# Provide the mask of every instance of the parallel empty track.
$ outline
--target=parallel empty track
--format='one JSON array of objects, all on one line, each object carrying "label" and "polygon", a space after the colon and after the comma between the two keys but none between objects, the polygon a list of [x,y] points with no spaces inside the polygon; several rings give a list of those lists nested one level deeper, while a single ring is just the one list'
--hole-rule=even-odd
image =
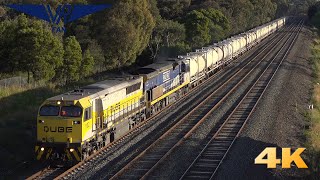
[{"label": "parallel empty track", "polygon": [[32,177],[27,178],[27,180],[50,180],[55,178],[67,170],[66,168],[56,167],[48,167],[38,172],[31,176]]},{"label": "parallel empty track", "polygon": [[[284,42],[281,41],[287,36],[287,34],[280,39],[276,39],[267,46],[272,48],[269,48],[266,54],[259,53],[254,59],[259,59],[252,65],[245,68],[245,67],[235,74],[216,90],[212,93],[201,103],[174,126],[133,160],[129,163],[122,169],[114,175],[111,179],[143,179],[148,177],[152,171],[156,168],[158,164],[162,161],[172,152],[174,148],[182,143],[184,139],[188,138],[199,125],[204,122],[209,115],[232,93],[238,88],[241,84],[260,63],[275,49],[276,49],[278,44],[285,43],[280,47],[282,47],[278,52],[280,53],[283,48],[286,44],[289,38]],[[292,26],[291,30],[294,28]],[[263,55],[263,57],[258,56]]]},{"label": "parallel empty track", "polygon": [[[100,151],[92,156],[88,160],[81,162],[64,173],[64,171],[57,173],[53,176],[48,176],[50,180],[56,177],[59,179],[67,179],[72,177],[79,172],[84,171],[93,164],[99,160],[103,159],[106,155],[111,153],[110,150],[117,149],[116,147],[120,146],[127,139],[131,138],[135,135],[142,131],[144,127],[151,123],[154,119],[158,118],[159,114],[152,117],[148,119],[149,120],[144,121],[142,125],[132,130],[127,134],[121,138]],[[207,107],[203,107],[201,115],[198,114],[197,117],[193,117],[195,123],[191,124],[187,124],[183,127],[179,127],[183,132],[184,135],[190,131],[185,129],[191,129],[195,128],[196,124],[199,123],[199,117],[206,115],[205,111],[208,111],[209,105]],[[219,73],[208,79],[202,84],[187,94],[192,94],[192,93],[196,94],[195,92],[200,90],[200,89],[205,87],[205,82],[210,82],[215,77],[219,75]],[[215,97],[211,97],[211,100],[215,100],[214,104],[221,102],[226,95],[227,92],[224,92],[224,95],[219,95]],[[254,59],[261,55],[265,51],[269,51],[269,48],[273,45],[268,45],[265,47],[261,48],[260,53],[253,58]],[[162,156],[159,156],[155,159],[156,156],[151,157],[150,159],[158,160],[164,157],[162,153]],[[274,38],[270,44],[274,43],[280,39]],[[171,148],[164,148],[166,155]],[[243,70],[243,67],[235,72],[232,77],[236,75],[237,72]],[[179,102],[186,99],[186,95],[179,100]],[[149,169],[145,169],[148,171],[144,175],[148,174],[149,171],[153,166]],[[246,65],[250,64],[254,60],[250,60]],[[241,79],[239,75],[239,77],[233,77],[238,79],[239,82]],[[177,106],[178,102],[171,105],[172,106]],[[38,178],[32,178],[35,179],[43,179],[42,176]],[[235,80],[233,86],[234,87],[234,85],[237,84]],[[229,89],[233,87],[229,85]],[[165,109],[169,110],[169,106]],[[130,177],[135,177],[134,175]],[[211,104],[210,106],[212,106],[212,102]],[[44,175],[47,173],[43,173]],[[44,179],[46,179],[46,175]],[[281,35],[276,35],[279,36]]]},{"label": "parallel empty track", "polygon": [[300,23],[298,28],[297,33],[293,34],[290,42],[285,44],[277,54],[273,61],[264,71],[259,78],[254,84],[236,107],[232,112],[200,153],[180,179],[212,179],[217,172],[218,169],[224,159],[249,118],[276,73],[289,52],[299,34],[303,23]]},{"label": "parallel empty track", "polygon": [[[194,88],[186,94],[178,99],[179,100],[163,109],[163,111],[156,114],[144,121],[136,127],[131,130],[126,134],[122,137],[107,146],[88,158],[88,159],[79,163],[57,177],[56,179],[67,179],[72,177],[76,174],[92,166],[97,162],[103,159],[109,155],[107,154],[111,154],[128,141],[141,133],[146,128],[151,124],[159,119],[164,117],[170,110],[170,108],[177,108],[181,102],[185,101],[191,96],[195,97],[199,96],[200,91],[202,95],[207,94],[214,89],[224,83],[224,79],[228,79],[234,74],[241,70],[245,66],[251,62],[251,60],[246,62],[230,68],[229,72],[223,72],[219,71]],[[262,42],[256,51],[260,53],[254,53],[245,59],[250,59],[255,57],[265,51],[269,46],[262,46],[263,44],[267,44],[270,42],[275,42],[275,41],[279,35],[278,33],[271,38],[267,40],[269,41]],[[206,84],[210,84],[209,86]]]}]

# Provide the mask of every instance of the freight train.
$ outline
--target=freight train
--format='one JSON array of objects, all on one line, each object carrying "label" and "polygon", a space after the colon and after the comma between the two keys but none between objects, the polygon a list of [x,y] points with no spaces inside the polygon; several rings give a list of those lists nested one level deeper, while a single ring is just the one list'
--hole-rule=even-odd
[{"label": "freight train", "polygon": [[39,109],[37,119],[37,140],[35,148],[36,157],[38,160],[55,161],[74,163],[84,160],[93,153],[127,133],[131,129],[147,118],[157,113],[162,109],[175,101],[214,73],[219,69],[229,63],[235,58],[247,51],[269,35],[285,25],[287,18],[285,17],[273,21],[269,23],[232,37],[225,40],[184,55],[177,58],[155,63],[139,69],[134,74],[110,79],[86,86],[82,88],[47,99]]}]

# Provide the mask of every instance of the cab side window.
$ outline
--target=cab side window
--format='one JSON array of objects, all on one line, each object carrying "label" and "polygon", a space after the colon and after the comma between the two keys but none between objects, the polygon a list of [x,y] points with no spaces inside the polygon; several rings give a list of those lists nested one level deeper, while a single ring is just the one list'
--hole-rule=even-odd
[{"label": "cab side window", "polygon": [[85,110],[85,114],[84,119],[85,121],[91,119],[92,117],[92,107],[87,108]]}]

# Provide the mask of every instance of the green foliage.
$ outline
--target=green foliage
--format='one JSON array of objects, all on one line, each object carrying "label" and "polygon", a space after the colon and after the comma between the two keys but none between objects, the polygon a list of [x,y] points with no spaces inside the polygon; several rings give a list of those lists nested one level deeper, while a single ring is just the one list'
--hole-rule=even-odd
[{"label": "green foliage", "polygon": [[105,12],[95,15],[98,19],[98,31],[95,37],[103,48],[106,62],[104,63],[108,66],[115,68],[119,68],[123,66],[127,66],[133,64],[135,61],[137,56],[141,54],[143,50],[147,47],[152,31],[155,25],[155,21],[153,17],[151,12],[150,5],[147,0],[137,0],[133,1],[125,0],[116,1],[113,9],[107,12]]},{"label": "green foliage", "polygon": [[94,59],[91,55],[89,50],[87,50],[84,52],[83,59],[82,63],[80,67],[80,72],[79,72],[81,77],[85,77],[91,75],[92,71],[93,73],[94,63]]},{"label": "green foliage", "polygon": [[289,9],[289,4],[288,0],[274,0],[271,2],[276,3],[277,7],[276,13],[276,17],[280,17],[284,16],[288,13]]},{"label": "green foliage", "polygon": [[82,59],[82,52],[81,47],[79,43],[74,36],[69,36],[71,37],[67,37],[64,42],[64,51],[65,49],[64,56],[64,61],[62,69],[62,77],[67,81],[65,82],[70,82],[79,80],[80,76],[80,70]]},{"label": "green foliage", "polygon": [[211,40],[212,41],[216,42],[221,40],[227,37],[228,33],[230,30],[230,23],[227,17],[223,15],[224,14],[220,11],[215,9],[210,8],[208,9],[201,9],[200,12],[203,13],[206,17],[210,19],[209,24],[209,25]]},{"label": "green foliage", "polygon": [[[289,0],[203,0],[199,1],[183,0],[105,0],[101,1],[95,0],[78,0],[56,1],[50,0],[46,2],[54,8],[59,4],[64,2],[85,4],[90,3],[111,3],[113,7],[93,15],[87,16],[67,25],[67,33],[63,36],[58,37],[49,32],[50,25],[43,22],[37,24],[35,19],[22,18],[9,19],[21,13],[7,8],[0,8],[0,20],[0,71],[7,73],[20,71],[27,72],[36,80],[50,80],[54,75],[56,81],[71,81],[79,80],[79,66],[81,51],[77,48],[72,50],[67,47],[62,48],[60,41],[74,35],[82,48],[89,51],[94,60],[93,72],[99,72],[131,65],[137,62],[137,58],[143,51],[143,55],[139,59],[139,64],[147,64],[153,62],[156,58],[174,55],[185,52],[191,48],[197,48],[223,39],[229,36],[262,24],[286,13],[289,9]],[[303,3],[296,0],[290,1],[304,7],[315,0],[307,0]],[[36,4],[43,2],[39,0],[23,0],[23,3],[29,3]],[[64,60],[64,66],[60,68],[62,55],[64,59],[77,56],[74,60]],[[30,41],[38,45],[33,46],[26,42]],[[49,41],[44,43],[45,36],[48,36]],[[69,75],[63,75],[65,70]],[[48,68],[48,64],[55,64]],[[47,52],[42,49],[48,48]],[[27,59],[34,59],[33,62]],[[64,50],[69,51],[64,54]],[[42,26],[45,30],[41,31]],[[21,45],[17,46],[18,41]],[[13,3],[19,1],[13,0]],[[41,48],[38,44],[42,44]]]},{"label": "green foliage", "polygon": [[275,18],[277,7],[276,3],[274,3],[270,0],[251,0],[252,6],[253,4],[252,15],[249,14],[251,13],[249,11],[248,15],[251,16],[251,17],[252,21],[253,22],[247,22],[248,26],[246,27],[251,28],[266,23],[270,21]]},{"label": "green foliage", "polygon": [[308,16],[311,21],[311,23],[315,26],[320,29],[320,2],[317,3],[309,7],[308,12]]},{"label": "green foliage", "polygon": [[210,8],[206,9],[194,10],[187,14],[186,19],[184,19],[185,25],[186,27],[187,39],[190,43],[191,47],[195,48],[203,46],[213,41],[217,41],[221,40],[227,36],[230,29],[230,23],[227,18],[228,17],[224,16],[222,12],[218,10]]},{"label": "green foliage", "polygon": [[150,7],[150,11],[154,19],[157,20],[161,19],[160,11],[159,10],[157,0],[148,0],[149,5]]},{"label": "green foliage", "polygon": [[319,39],[315,39],[312,49],[311,48],[312,55],[310,60],[311,60],[313,66],[313,70],[314,84],[312,102],[315,106],[315,108],[311,110],[311,111],[307,113],[307,117],[310,122],[310,127],[306,132],[307,141],[306,142],[306,146],[308,150],[308,162],[307,162],[310,170],[310,174],[308,178],[309,179],[316,179],[319,177],[320,167],[319,169],[320,145],[320,136],[319,132],[320,128],[320,87],[318,84],[320,76],[320,41]]},{"label": "green foliage", "polygon": [[91,54],[94,59],[95,65],[94,69],[98,71],[99,72],[100,72],[106,69],[105,67],[104,69],[104,64],[105,60],[104,53],[101,46],[94,40],[92,40],[89,45],[88,48],[88,49],[91,53]]},{"label": "green foliage", "polygon": [[2,7],[0,5],[0,18],[6,15],[6,10]]},{"label": "green foliage", "polygon": [[8,58],[9,64],[13,66],[13,68],[24,72],[28,72],[29,76],[32,72],[33,79],[37,81],[42,80],[48,80],[52,79],[55,75],[55,69],[62,65],[63,53],[63,48],[61,43],[52,33],[47,26],[46,26],[40,21],[29,21],[25,15],[21,15],[16,19],[18,20],[13,22],[13,26],[18,27],[13,29],[9,29],[12,25],[8,25],[3,35],[11,36],[11,38],[4,42],[1,46],[4,47],[2,53],[6,54]]},{"label": "green foliage", "polygon": [[291,15],[306,15],[309,7],[317,2],[317,0],[303,0],[305,1],[297,0],[291,0],[290,2],[291,6],[289,6],[289,11]]},{"label": "green foliage", "polygon": [[202,13],[196,10],[194,10],[192,11],[186,15],[186,17],[184,21],[185,23],[187,40],[188,40],[192,48],[199,47],[204,46],[204,45],[209,43],[210,41],[210,34],[209,36],[210,27],[209,29],[210,19],[208,18]]},{"label": "green foliage", "polygon": [[158,6],[162,17],[169,19],[173,19],[174,18],[182,15],[186,9],[190,6],[191,2],[191,0],[169,0],[171,1],[165,0],[158,0]]},{"label": "green foliage", "polygon": [[249,1],[245,0],[235,0],[231,7],[227,10],[230,16],[232,29],[231,34],[236,34],[240,32],[243,32],[252,27],[253,22],[255,22],[250,19],[252,17],[257,17],[257,14],[252,15],[255,13],[254,5]]},{"label": "green foliage", "polygon": [[164,47],[162,51],[162,55],[164,52],[166,56],[171,57],[177,57],[178,55],[185,54],[191,51],[192,51],[192,50],[188,44],[184,42],[178,42],[178,43],[172,46],[168,47]]},{"label": "green foliage", "polygon": [[156,26],[153,31],[153,33],[149,42],[148,46],[151,53],[151,60],[155,60],[159,52],[162,47],[169,47],[174,46],[178,43],[184,42],[185,38],[185,27],[181,24],[177,22],[171,20],[159,19]]},{"label": "green foliage", "polygon": [[319,11],[312,17],[311,22],[313,24],[319,29],[320,29],[320,11]]},{"label": "green foliage", "polygon": [[0,70],[3,72],[8,72],[10,73],[14,71],[18,65],[16,64],[12,61],[10,56],[12,55],[11,52],[14,47],[15,49],[15,40],[16,36],[15,32],[17,31],[17,19],[16,19],[13,21],[6,20],[1,22],[0,23]]}]

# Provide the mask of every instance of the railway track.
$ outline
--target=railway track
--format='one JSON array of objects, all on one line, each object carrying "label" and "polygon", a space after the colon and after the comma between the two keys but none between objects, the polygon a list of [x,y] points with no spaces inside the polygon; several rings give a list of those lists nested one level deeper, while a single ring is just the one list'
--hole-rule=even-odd
[{"label": "railway track", "polygon": [[[284,60],[289,52],[299,34],[303,23],[299,23],[298,32],[294,35],[292,41],[284,45],[273,60],[263,72],[233,111],[227,118],[203,149],[186,171],[180,179],[213,179],[219,167],[237,138],[250,117],[253,111],[275,75]],[[288,48],[285,48],[288,44]]]},{"label": "railway track", "polygon": [[[256,59],[260,59],[255,66],[251,67],[249,72],[247,72],[245,67],[240,71],[235,74],[227,81],[210,95],[201,103],[174,126],[134,159],[112,177],[111,179],[144,179],[148,177],[151,173],[161,162],[165,160],[172,151],[178,146],[182,144],[184,140],[188,138],[194,132],[197,127],[201,124],[210,116],[212,112],[218,108],[221,103],[223,103],[226,98],[231,95],[254,70],[272,51],[278,47],[275,45],[279,45],[285,37],[284,35],[280,40],[272,41],[276,44],[270,44],[271,48],[262,58],[258,56],[263,53],[262,52],[254,58]],[[288,38],[282,47],[284,46],[289,39]],[[282,51],[280,49],[278,52]]]},{"label": "railway track", "polygon": [[38,172],[31,176],[32,177],[27,178],[27,180],[47,180],[45,179],[49,180],[53,179],[67,170],[66,168],[60,167],[48,167]]},{"label": "railway track", "polygon": [[[226,74],[222,75],[220,74],[224,73],[220,71],[214,75],[205,80],[203,83],[196,87],[184,96],[180,98],[177,102],[172,104],[164,109],[162,113],[159,113],[153,116],[146,120],[138,126],[116,141],[110,144],[96,153],[91,156],[86,160],[77,164],[68,170],[64,172],[59,171],[59,173],[55,173],[55,177],[51,176],[52,180],[53,178],[60,179],[64,179],[72,177],[76,174],[86,169],[90,169],[96,162],[103,159],[115,151],[124,144],[132,139],[138,135],[151,125],[155,121],[158,119],[163,118],[166,113],[166,111],[170,112],[170,108],[174,108],[179,106],[180,102],[187,100],[191,96],[197,96],[201,94],[211,93],[208,91],[214,87],[218,87],[222,84],[225,79],[229,79],[232,75],[240,70],[244,66],[250,63],[253,60],[249,60],[244,62],[246,63],[239,64],[239,67],[230,68],[230,73],[224,72]],[[270,40],[260,43],[259,51],[258,55],[252,54],[248,59],[258,56],[263,52],[270,46],[263,46],[264,44],[268,44],[270,41],[275,42],[279,34],[274,34],[269,38]],[[216,80],[216,83],[211,81]],[[199,99],[199,104],[201,101]],[[205,92],[206,89],[208,92]],[[210,84],[209,86],[206,84]],[[46,171],[45,169],[42,171]]]}]

